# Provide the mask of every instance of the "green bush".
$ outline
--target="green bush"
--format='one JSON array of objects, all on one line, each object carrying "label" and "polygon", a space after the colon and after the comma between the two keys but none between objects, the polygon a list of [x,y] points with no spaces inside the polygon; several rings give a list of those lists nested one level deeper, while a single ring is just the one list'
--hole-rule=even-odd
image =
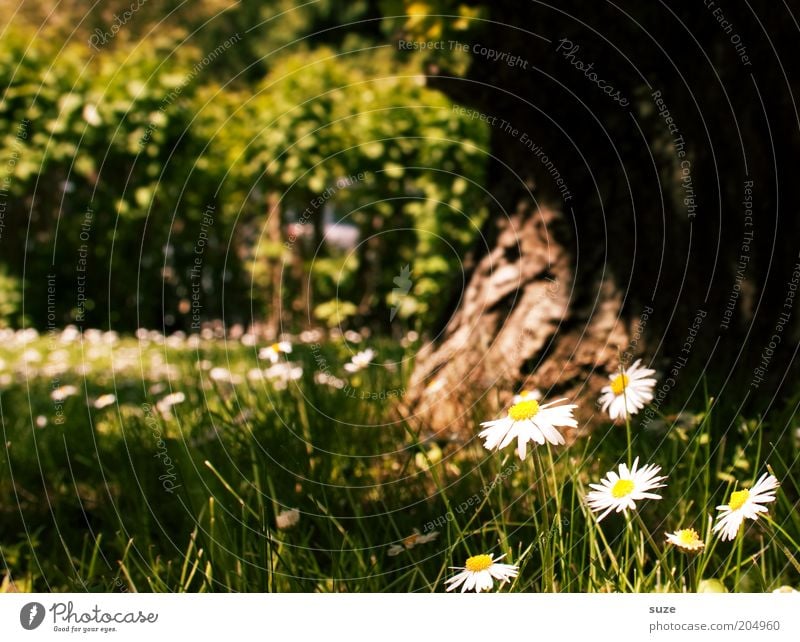
[{"label": "green bush", "polygon": [[[12,26],[0,38],[0,85],[6,89],[0,105],[0,157],[7,158],[7,207],[0,260],[16,278],[26,274],[26,309],[34,324],[42,325],[47,317],[47,276],[54,274],[58,291],[57,325],[76,323],[87,326],[190,328],[194,321],[224,316],[230,324],[273,314],[275,273],[280,273],[282,304],[289,312],[325,310],[324,302],[342,301],[353,324],[389,324],[396,314],[405,327],[433,315],[485,215],[482,181],[487,131],[479,123],[454,113],[446,97],[423,86],[415,59],[397,60],[397,52],[382,50],[345,54],[325,46],[290,50],[272,59],[262,80],[234,83],[220,82],[213,70],[245,43],[237,32],[209,52],[182,43],[181,32],[162,31],[148,40],[116,43],[88,59],[85,42],[65,45]],[[351,250],[322,242],[336,223],[356,227],[360,242]],[[408,288],[398,291],[394,281],[408,265]],[[286,226],[294,223],[308,233],[295,243]],[[278,203],[279,228],[269,222],[271,202]]]},{"label": "green bush", "polygon": [[0,265],[0,328],[16,325],[17,316],[22,298],[22,289],[19,280],[9,276]]}]

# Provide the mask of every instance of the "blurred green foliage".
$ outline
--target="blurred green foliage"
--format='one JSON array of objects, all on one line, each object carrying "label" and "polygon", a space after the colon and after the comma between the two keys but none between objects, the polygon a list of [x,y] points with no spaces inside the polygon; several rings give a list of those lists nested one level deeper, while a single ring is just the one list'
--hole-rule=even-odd
[{"label": "blurred green foliage", "polygon": [[[487,198],[482,185],[488,133],[480,123],[455,114],[445,96],[425,88],[417,54],[396,50],[388,23],[379,21],[377,3],[361,1],[344,10],[331,1],[299,9],[290,3],[246,3],[217,14],[225,2],[202,2],[196,13],[181,18],[144,4],[111,37],[101,18],[87,23],[80,38],[53,27],[48,38],[19,21],[0,35],[0,175],[4,213],[0,259],[11,277],[25,280],[24,314],[42,327],[48,314],[46,288],[50,275],[58,288],[57,324],[111,325],[121,329],[146,326],[189,329],[196,316],[242,322],[273,316],[278,306],[301,321],[389,325],[391,308],[405,327],[430,320],[444,301],[442,293],[461,279],[460,261],[481,227]],[[394,281],[408,268],[408,284],[399,288]],[[101,30],[105,41],[87,42]]]}]

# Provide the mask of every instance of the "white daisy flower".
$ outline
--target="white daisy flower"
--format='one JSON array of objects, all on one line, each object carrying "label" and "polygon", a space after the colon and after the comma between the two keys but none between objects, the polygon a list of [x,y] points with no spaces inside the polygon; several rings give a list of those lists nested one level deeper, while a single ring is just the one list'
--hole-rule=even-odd
[{"label": "white daisy flower", "polygon": [[247,371],[246,375],[248,380],[253,381],[262,381],[265,377],[264,371],[258,368],[252,368]]},{"label": "white daisy flower", "polygon": [[369,366],[375,356],[375,352],[370,348],[359,352],[351,358],[350,362],[344,365],[344,369],[348,372],[353,373],[357,372]]},{"label": "white daisy flower", "polygon": [[59,402],[63,401],[69,397],[74,396],[79,392],[76,386],[70,385],[66,385],[55,389],[51,393],[51,399],[55,401]]},{"label": "white daisy flower", "polygon": [[764,504],[772,502],[776,499],[774,491],[780,486],[778,481],[772,474],[764,473],[751,489],[743,489],[732,493],[728,504],[717,506],[717,509],[721,511],[713,528],[714,533],[721,532],[721,541],[728,541],[735,538],[744,519],[756,520],[760,513],[769,511]]},{"label": "white daisy flower", "polygon": [[110,394],[104,394],[97,398],[93,403],[94,408],[98,409],[102,409],[111,405],[115,403],[116,399],[116,395],[108,393]]},{"label": "white daisy flower", "polygon": [[695,553],[701,551],[705,548],[705,544],[698,534],[697,531],[691,528],[677,530],[673,533],[666,533],[667,542],[684,551]]},{"label": "white daisy flower", "polygon": [[102,122],[99,112],[96,105],[89,103],[84,105],[82,113],[83,118],[89,125],[94,127],[99,126]]},{"label": "white daisy flower", "polygon": [[209,377],[213,380],[219,382],[228,383],[237,385],[243,382],[241,376],[234,374],[225,368],[221,367],[214,367],[209,372]]},{"label": "white daisy flower", "polygon": [[517,438],[517,451],[520,459],[525,459],[528,440],[543,445],[546,441],[554,445],[565,444],[565,439],[555,427],[577,427],[577,422],[572,413],[576,405],[570,404],[557,406],[563,399],[540,405],[537,400],[532,399],[517,403],[509,409],[507,417],[497,420],[480,423],[485,428],[478,436],[485,439],[484,447],[490,450],[504,448]]},{"label": "white daisy flower", "polygon": [[166,414],[175,405],[184,402],[186,398],[184,392],[176,392],[167,395],[159,401],[157,402],[156,407],[162,414]]},{"label": "white daisy flower", "polygon": [[398,544],[394,544],[389,547],[388,554],[390,556],[396,556],[405,551],[413,549],[415,546],[427,543],[433,541],[438,537],[439,533],[438,531],[431,531],[430,533],[422,534],[419,530],[414,529],[412,534],[404,539]]},{"label": "white daisy flower", "polygon": [[618,419],[625,419],[626,415],[634,415],[653,399],[653,390],[656,384],[656,380],[650,377],[655,374],[654,370],[640,367],[641,359],[639,359],[628,368],[610,378],[610,385],[602,387],[600,399],[603,411],[608,411],[610,417],[614,422]]},{"label": "white daisy flower", "polygon": [[543,398],[541,392],[537,389],[527,390],[529,389],[524,389],[514,396],[512,401],[515,404],[528,400],[534,400],[539,401]]},{"label": "white daisy flower", "polygon": [[661,499],[660,495],[649,492],[654,489],[665,486],[662,482],[667,477],[658,475],[661,469],[658,465],[647,465],[638,470],[638,456],[630,469],[624,462],[619,465],[619,473],[610,470],[600,484],[590,484],[594,491],[587,493],[588,506],[595,512],[605,511],[597,518],[598,523],[603,519],[613,510],[618,513],[636,508],[636,502],[645,499]]},{"label": "white daisy flower", "polygon": [[497,563],[503,556],[493,559],[493,555],[482,554],[470,557],[466,560],[465,567],[451,567],[461,571],[450,579],[446,580],[445,584],[449,584],[446,590],[451,591],[461,586],[461,592],[472,590],[479,592],[492,589],[495,580],[505,583],[518,575],[518,567],[514,565]]},{"label": "white daisy flower", "polygon": [[268,360],[274,364],[278,362],[281,354],[288,354],[292,352],[292,348],[291,343],[285,341],[281,341],[272,344],[269,346],[261,349],[258,354],[260,359]]},{"label": "white daisy flower", "polygon": [[264,375],[272,382],[274,387],[279,390],[285,390],[290,381],[295,381],[301,378],[303,374],[303,368],[296,363],[288,362],[284,362],[275,364],[265,371]]},{"label": "white daisy flower", "polygon": [[326,385],[336,389],[343,389],[347,385],[346,381],[338,378],[324,371],[319,371],[315,373],[314,378],[315,383],[322,385]]}]

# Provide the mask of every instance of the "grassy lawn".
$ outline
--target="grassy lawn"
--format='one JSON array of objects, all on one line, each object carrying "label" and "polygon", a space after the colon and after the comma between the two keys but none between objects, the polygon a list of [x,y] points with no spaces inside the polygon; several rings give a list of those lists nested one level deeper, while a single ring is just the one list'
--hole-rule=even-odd
[{"label": "grassy lawn", "polygon": [[[643,429],[632,420],[630,454],[658,466],[667,477],[661,500],[645,500],[625,516],[613,513],[599,523],[584,501],[590,486],[628,458],[626,426],[605,424],[566,447],[531,447],[522,462],[512,447],[490,453],[477,438],[480,422],[494,418],[476,407],[472,440],[429,434],[402,421],[396,407],[404,392],[414,346],[379,340],[293,338],[291,354],[279,353],[274,366],[261,346],[242,338],[163,336],[151,332],[128,338],[93,331],[80,336],[68,331],[48,336],[5,332],[0,343],[0,416],[6,448],[0,469],[0,549],[5,591],[439,591],[470,555],[491,553],[519,566],[519,575],[501,590],[582,592],[687,591],[722,585],[729,591],[767,591],[800,583],[800,515],[798,511],[798,435],[791,406],[763,417],[739,417],[731,426],[717,419],[713,399],[676,417],[668,413]],[[771,471],[782,484],[766,518],[746,522],[733,542],[724,542],[710,532],[717,505],[728,503],[732,492]],[[665,543],[665,533],[692,527],[707,544],[702,552],[691,556]],[[370,365],[344,367],[358,350],[375,349]]]}]

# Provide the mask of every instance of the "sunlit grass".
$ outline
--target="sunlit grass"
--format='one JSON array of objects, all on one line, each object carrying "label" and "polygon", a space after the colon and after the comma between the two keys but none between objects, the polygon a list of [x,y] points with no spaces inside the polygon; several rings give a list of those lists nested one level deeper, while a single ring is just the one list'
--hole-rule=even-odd
[{"label": "sunlit grass", "polygon": [[[63,340],[48,335],[3,341],[0,351],[0,409],[6,454],[0,467],[0,539],[5,589],[128,591],[437,591],[469,555],[492,553],[519,567],[519,575],[500,590],[594,592],[631,591],[696,591],[702,580],[717,579],[730,591],[766,591],[799,583],[798,446],[791,408],[766,418],[740,418],[731,425],[717,425],[714,401],[641,430],[633,417],[630,450],[644,462],[660,465],[667,478],[662,500],[643,501],[634,513],[609,515],[599,525],[584,501],[589,486],[629,457],[626,427],[600,424],[591,435],[565,447],[535,447],[520,461],[512,449],[490,454],[477,439],[477,423],[470,439],[426,438],[401,420],[392,400],[402,396],[410,362],[403,348],[394,342],[333,340],[317,346],[295,342],[289,360],[302,366],[302,377],[285,385],[262,374],[272,364],[258,357],[259,348],[228,339],[145,336],[132,340],[99,334]],[[744,485],[770,469],[782,483],[767,520],[748,521],[734,542],[719,542],[710,531],[716,505],[726,503],[735,484]],[[665,534],[691,526],[707,544],[701,553],[691,556],[666,544]],[[354,373],[343,366],[368,345],[377,351],[372,364]],[[290,508],[300,511],[297,525],[278,529],[277,516]],[[319,383],[314,374],[325,367],[344,387]],[[414,546],[412,535],[440,531],[435,539]],[[57,403],[51,393],[72,385],[76,392]],[[93,401],[113,393],[116,402],[98,409]],[[180,391],[185,399],[168,408],[163,399]],[[404,548],[397,556],[387,554],[393,543]]]}]

